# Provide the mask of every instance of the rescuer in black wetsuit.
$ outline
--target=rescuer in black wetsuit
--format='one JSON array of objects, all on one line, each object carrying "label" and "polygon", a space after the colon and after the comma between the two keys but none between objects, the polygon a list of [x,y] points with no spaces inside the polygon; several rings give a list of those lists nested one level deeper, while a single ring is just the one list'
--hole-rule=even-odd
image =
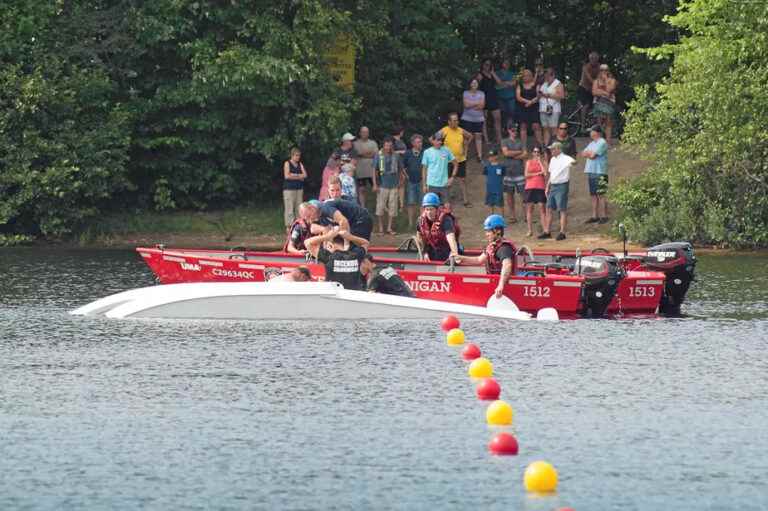
[{"label": "rescuer in black wetsuit", "polygon": [[361,268],[361,272],[366,282],[368,291],[401,296],[410,297],[414,296],[410,289],[394,268],[388,266],[382,267],[376,267],[373,256],[366,253]]},{"label": "rescuer in black wetsuit", "polygon": [[356,290],[364,290],[364,283],[361,271],[361,264],[365,256],[368,245],[368,240],[335,227],[327,232],[310,238],[305,241],[305,245],[309,253],[325,266],[325,280],[340,283],[345,289]]}]

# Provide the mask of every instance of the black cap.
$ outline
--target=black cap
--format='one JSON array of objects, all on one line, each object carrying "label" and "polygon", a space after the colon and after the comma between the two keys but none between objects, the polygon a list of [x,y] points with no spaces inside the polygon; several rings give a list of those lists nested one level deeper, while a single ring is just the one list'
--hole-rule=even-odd
[{"label": "black cap", "polygon": [[593,125],[590,129],[590,131],[594,131],[601,134],[603,133],[603,130],[601,126],[599,125]]}]

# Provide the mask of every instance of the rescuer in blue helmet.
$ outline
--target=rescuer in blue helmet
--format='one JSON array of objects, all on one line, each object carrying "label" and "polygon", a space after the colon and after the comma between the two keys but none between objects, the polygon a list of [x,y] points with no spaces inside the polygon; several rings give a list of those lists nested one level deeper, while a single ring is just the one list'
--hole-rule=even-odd
[{"label": "rescuer in blue helmet", "polygon": [[504,239],[505,219],[500,215],[494,214],[487,217],[483,223],[486,239],[488,243],[482,254],[476,257],[461,256],[455,259],[458,264],[466,263],[485,264],[487,274],[499,274],[499,281],[494,293],[497,298],[502,297],[504,287],[510,276],[514,274],[516,250],[512,242]]},{"label": "rescuer in blue helmet", "polygon": [[420,249],[423,259],[429,261],[444,261],[450,257],[459,255],[460,251],[459,239],[460,229],[457,220],[448,207],[443,204],[438,194],[430,192],[424,195],[422,201],[422,212],[417,222],[416,242]]}]

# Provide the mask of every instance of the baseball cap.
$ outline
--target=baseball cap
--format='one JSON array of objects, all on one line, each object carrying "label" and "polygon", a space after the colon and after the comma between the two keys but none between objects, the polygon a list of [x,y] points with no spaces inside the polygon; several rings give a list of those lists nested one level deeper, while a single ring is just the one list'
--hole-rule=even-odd
[{"label": "baseball cap", "polygon": [[498,152],[496,148],[490,148],[488,151],[488,155],[491,156],[497,156],[498,154]]},{"label": "baseball cap", "polygon": [[355,140],[356,137],[350,133],[348,132],[344,134],[341,139],[343,141],[351,141]]},{"label": "baseball cap", "polygon": [[601,126],[597,125],[593,125],[590,129],[590,131],[594,131],[601,134],[603,133]]},{"label": "baseball cap", "polygon": [[557,148],[560,149],[562,148],[562,144],[560,142],[556,141],[554,142],[552,142],[548,147],[549,149],[553,149]]}]

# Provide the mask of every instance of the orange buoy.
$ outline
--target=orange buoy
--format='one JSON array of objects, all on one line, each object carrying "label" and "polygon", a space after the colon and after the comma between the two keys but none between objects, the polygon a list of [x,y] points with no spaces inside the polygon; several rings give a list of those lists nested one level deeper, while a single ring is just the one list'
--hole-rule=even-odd
[{"label": "orange buoy", "polygon": [[512,435],[505,432],[501,432],[492,439],[488,446],[490,453],[498,455],[517,455],[519,447],[516,438]]},{"label": "orange buoy", "polygon": [[441,326],[442,330],[446,332],[460,327],[460,322],[456,316],[449,314],[442,319]]},{"label": "orange buoy", "polygon": [[469,361],[474,360],[481,357],[481,350],[476,344],[472,343],[468,343],[462,351],[462,358]]},{"label": "orange buoy", "polygon": [[501,387],[495,379],[490,377],[488,378],[484,378],[478,385],[476,389],[476,394],[479,399],[484,400],[498,400],[501,392]]}]

